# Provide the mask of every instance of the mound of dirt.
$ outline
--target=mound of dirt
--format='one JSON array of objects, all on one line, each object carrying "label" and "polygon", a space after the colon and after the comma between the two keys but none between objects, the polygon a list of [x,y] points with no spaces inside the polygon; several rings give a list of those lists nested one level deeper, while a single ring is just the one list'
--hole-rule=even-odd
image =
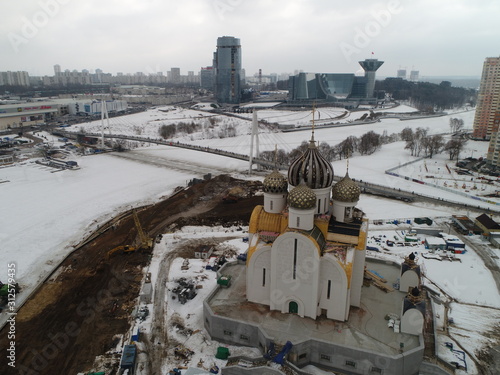
[{"label": "mound of dirt", "polygon": [[[49,278],[19,311],[16,320],[16,335],[15,339],[16,367],[2,366],[2,375],[17,374],[43,375],[54,374],[72,374],[88,371],[92,365],[95,357],[115,347],[115,335],[126,332],[130,327],[131,315],[143,277],[142,270],[149,262],[151,253],[138,251],[128,254],[116,254],[108,258],[107,252],[116,246],[138,243],[137,231],[131,214],[112,224],[109,229],[73,252],[61,265],[63,270],[57,277]],[[259,182],[237,180],[225,174],[178,192],[173,196],[137,213],[145,233],[153,238],[173,228],[179,228],[185,225],[247,225],[253,206],[263,203],[263,197],[253,195],[261,186]],[[240,197],[236,203],[226,203],[223,199],[229,190],[235,188],[247,192],[246,197]],[[10,343],[8,337],[8,324],[0,332],[0,353],[6,353]]]}]

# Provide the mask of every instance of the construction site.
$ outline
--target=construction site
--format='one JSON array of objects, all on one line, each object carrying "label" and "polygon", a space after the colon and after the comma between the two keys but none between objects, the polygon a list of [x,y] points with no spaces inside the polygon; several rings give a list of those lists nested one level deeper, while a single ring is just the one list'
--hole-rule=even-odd
[{"label": "construction site", "polygon": [[[144,268],[149,264],[154,240],[163,233],[174,231],[186,225],[228,226],[235,225],[247,225],[250,213],[254,206],[262,203],[262,196],[254,195],[260,188],[260,182],[235,180],[225,174],[193,185],[187,189],[179,188],[172,196],[153,205],[131,209],[114,218],[84,240],[41,285],[18,311],[16,317],[16,368],[2,366],[2,374],[68,374],[87,373],[92,366],[96,357],[117,346],[119,340],[115,335],[127,332],[131,327],[132,313],[137,303],[141,283],[145,277]],[[0,350],[6,354],[9,346],[6,324],[1,332]],[[192,249],[175,249],[175,256],[192,256]],[[116,367],[108,374],[118,374],[119,354]]]}]

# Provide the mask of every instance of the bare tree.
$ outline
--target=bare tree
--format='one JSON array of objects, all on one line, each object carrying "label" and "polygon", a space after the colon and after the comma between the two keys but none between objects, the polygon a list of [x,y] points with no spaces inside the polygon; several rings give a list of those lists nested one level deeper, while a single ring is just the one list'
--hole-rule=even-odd
[{"label": "bare tree", "polygon": [[134,133],[137,135],[141,135],[143,130],[140,126],[134,125],[133,128]]},{"label": "bare tree", "polygon": [[113,139],[113,143],[112,146],[113,150],[120,152],[122,152],[126,150],[126,145],[127,141],[124,139]]},{"label": "bare tree", "polygon": [[176,133],[176,128],[175,124],[172,124],[168,125],[162,125],[159,129],[159,133],[161,137],[165,139],[173,137]]},{"label": "bare tree", "polygon": [[279,149],[277,152],[277,160],[278,164],[288,164],[290,160],[288,154],[283,149]]},{"label": "bare tree", "polygon": [[421,127],[417,128],[415,133],[416,143],[416,156],[420,156],[420,154],[424,147],[424,143],[423,145],[424,140],[427,136],[428,130],[428,128],[419,128]]},{"label": "bare tree", "polygon": [[338,144],[334,147],[335,152],[339,155],[339,158],[341,161],[342,157],[347,158],[351,156],[357,148],[358,146],[358,138],[354,136],[350,136],[345,139],[345,140]]},{"label": "bare tree", "polygon": [[464,123],[463,119],[455,118],[450,118],[449,123],[450,121],[450,127],[452,134],[454,134],[460,131],[464,127]]},{"label": "bare tree", "polygon": [[421,143],[425,153],[425,155],[431,158],[436,154],[440,153],[443,149],[444,145],[444,141],[443,136],[438,134],[438,135],[429,136],[425,136],[422,140]]},{"label": "bare tree", "polygon": [[388,130],[384,130],[380,137],[380,143],[382,144],[386,144],[394,142],[398,139],[399,135],[395,133],[392,133],[390,136],[387,131]]},{"label": "bare tree", "polygon": [[307,150],[309,146],[309,142],[305,141],[303,141],[300,146],[299,146],[291,151],[290,152],[288,156],[291,161],[303,155]]},{"label": "bare tree", "polygon": [[403,141],[407,142],[412,140],[414,136],[414,133],[412,129],[413,128],[407,127],[401,131],[401,137]]},{"label": "bare tree", "polygon": [[[407,131],[405,134],[406,140],[406,144],[405,148],[410,150],[412,156],[420,156],[421,151],[424,149],[425,144],[424,140],[427,136],[428,129],[418,127],[415,132],[412,131],[411,133]],[[404,130],[409,129],[408,127]]]},{"label": "bare tree", "polygon": [[357,148],[361,155],[368,155],[372,154],[381,147],[380,135],[372,131],[370,131],[362,135],[358,143],[358,148]]},{"label": "bare tree", "polygon": [[329,161],[331,162],[335,159],[336,153],[333,147],[331,147],[328,143],[324,142],[321,142],[318,148],[319,152]]},{"label": "bare tree", "polygon": [[456,158],[457,162],[458,161],[460,152],[462,151],[467,142],[467,140],[462,138],[454,138],[447,142],[445,146],[444,147],[444,151],[448,152],[450,161]]},{"label": "bare tree", "polygon": [[216,126],[214,125],[220,122],[221,121],[220,119],[215,117],[216,116],[213,116],[208,118],[208,121],[211,127],[212,127]]},{"label": "bare tree", "polygon": [[279,164],[288,164],[290,159],[289,158],[289,154],[288,154],[282,149],[280,149],[276,151],[278,152],[272,151],[264,151],[260,153],[259,157],[267,161],[274,162],[276,161]]}]

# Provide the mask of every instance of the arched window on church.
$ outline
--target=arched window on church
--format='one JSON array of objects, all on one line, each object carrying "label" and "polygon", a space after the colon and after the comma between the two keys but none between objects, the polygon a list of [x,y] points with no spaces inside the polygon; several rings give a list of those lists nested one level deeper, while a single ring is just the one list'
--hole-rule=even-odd
[{"label": "arched window on church", "polygon": [[294,241],[293,264],[293,277],[294,281],[296,279],[297,265],[297,260],[298,242],[296,238]]},{"label": "arched window on church", "polygon": [[296,224],[297,228],[300,228],[300,218],[301,217],[297,216],[297,221],[296,219],[297,225]]},{"label": "arched window on church", "polygon": [[273,210],[273,200],[270,200],[270,209]]}]

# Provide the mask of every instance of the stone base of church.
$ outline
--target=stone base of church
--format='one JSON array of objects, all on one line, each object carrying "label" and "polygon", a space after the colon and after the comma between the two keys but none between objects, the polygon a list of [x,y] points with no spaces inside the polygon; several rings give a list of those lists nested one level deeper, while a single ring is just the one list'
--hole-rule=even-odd
[{"label": "stone base of church", "polygon": [[[328,319],[323,315],[314,320],[309,318],[302,318],[295,314],[284,314],[278,311],[271,311],[267,305],[248,302],[245,295],[246,265],[234,263],[228,263],[218,272],[232,276],[231,288],[216,288],[204,302],[204,325],[212,339],[229,344],[255,347],[266,353],[272,341],[278,346],[290,341],[294,344],[288,355],[288,361],[299,367],[311,364],[323,368],[348,374],[369,374],[380,373],[386,375],[417,374],[423,358],[424,346],[423,337],[399,333],[388,327],[386,318],[387,314],[400,314],[404,294],[397,291],[386,293],[374,286],[363,287],[360,308],[351,308],[348,321],[342,322]],[[400,266],[367,260],[367,268],[380,274],[392,284],[399,276]]]}]

